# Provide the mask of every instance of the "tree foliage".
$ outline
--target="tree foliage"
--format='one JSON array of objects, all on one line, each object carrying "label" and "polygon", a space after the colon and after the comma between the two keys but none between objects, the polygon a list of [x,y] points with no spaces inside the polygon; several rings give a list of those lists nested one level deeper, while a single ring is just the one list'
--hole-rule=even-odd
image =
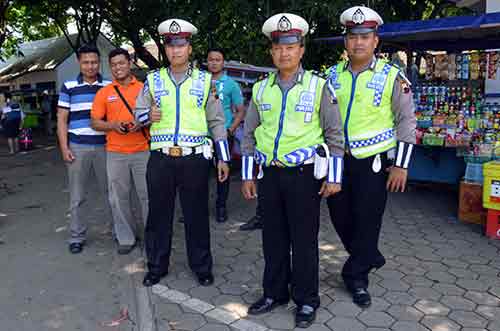
[{"label": "tree foliage", "polygon": [[[261,32],[262,23],[271,15],[281,12],[290,12],[303,16],[310,24],[311,30],[306,47],[305,66],[318,68],[322,65],[337,60],[341,50],[310,41],[315,38],[340,34],[342,30],[339,21],[340,12],[349,7],[360,3],[356,0],[257,0],[253,1],[241,0],[110,0],[16,0],[16,2],[30,7],[44,19],[33,20],[26,10],[19,12],[18,18],[25,21],[35,21],[40,35],[54,33],[54,25],[43,26],[43,22],[52,22],[65,34],[75,49],[84,43],[94,42],[104,25],[109,27],[112,40],[131,43],[137,56],[151,68],[157,67],[165,62],[165,56],[160,37],[156,30],[159,23],[168,18],[177,17],[190,21],[199,28],[200,32],[193,41],[194,57],[203,62],[207,47],[218,46],[226,50],[227,58],[257,65],[271,65],[270,57],[268,52],[269,42]],[[368,4],[380,13],[386,22],[434,18],[462,14],[464,10],[455,7],[447,0],[403,0],[399,1],[383,0],[368,0]],[[150,40],[154,41],[159,48],[160,56],[158,60],[143,45]],[[74,43],[69,39],[67,27],[70,22],[77,25],[78,37]],[[21,33],[29,39],[31,33],[29,29]],[[9,0],[0,0],[0,4]]]}]

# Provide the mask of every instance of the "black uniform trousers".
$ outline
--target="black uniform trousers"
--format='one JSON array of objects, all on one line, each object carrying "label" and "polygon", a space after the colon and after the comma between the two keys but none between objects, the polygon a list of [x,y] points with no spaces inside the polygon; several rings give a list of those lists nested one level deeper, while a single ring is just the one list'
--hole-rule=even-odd
[{"label": "black uniform trousers", "polygon": [[318,292],[319,282],[319,272],[318,241],[320,198],[318,194],[322,183],[313,177],[313,164],[299,167],[287,168],[270,167],[265,169],[264,176],[259,182],[259,190],[263,195],[263,199],[258,202],[263,211],[263,228],[262,233],[265,264],[263,282],[264,296],[282,301],[289,300],[291,291],[292,298],[297,305],[309,305],[314,308],[319,307],[320,301]]},{"label": "black uniform trousers", "polygon": [[173,219],[175,207],[176,190],[179,190],[182,212],[184,216],[185,238],[189,265],[193,272],[200,274],[209,274],[212,269],[212,258],[210,246],[210,238],[208,208],[208,183],[210,167],[210,162],[200,154],[181,157],[171,157],[157,151],[152,151],[148,163],[146,174],[149,200],[149,212],[145,232],[145,245],[148,262],[148,268],[151,273],[162,274],[168,272],[172,241]]},{"label": "black uniform trousers", "polygon": [[[216,181],[217,185],[217,189],[216,206],[217,209],[226,207],[226,203],[229,195],[230,181],[230,176],[228,176],[227,180],[223,182],[217,181],[219,180]],[[228,135],[228,138],[229,150],[231,154],[232,147],[234,142],[234,138]],[[216,152],[215,154],[215,165],[217,171],[218,156]]]},{"label": "black uniform trousers", "polygon": [[347,153],[344,158],[344,168],[341,192],[327,199],[331,220],[345,248],[350,255],[343,267],[342,274],[346,287],[350,290],[368,287],[368,274],[374,268],[378,269],[385,264],[385,259],[378,248],[379,236],[387,198],[386,182],[388,177],[386,170],[388,166],[386,153],[382,153],[381,158],[381,168],[376,173],[373,168],[374,156],[364,159],[357,159]]}]

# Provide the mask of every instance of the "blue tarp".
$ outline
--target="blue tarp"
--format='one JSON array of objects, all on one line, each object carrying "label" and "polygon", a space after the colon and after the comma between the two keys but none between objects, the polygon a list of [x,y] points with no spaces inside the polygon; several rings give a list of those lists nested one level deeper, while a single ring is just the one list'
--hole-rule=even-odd
[{"label": "blue tarp", "polygon": [[[477,16],[459,16],[428,20],[412,21],[405,21],[394,23],[388,23],[381,26],[379,30],[379,36],[382,42],[382,46],[384,50],[404,49],[421,50],[446,50],[453,51],[475,49],[483,49],[500,48],[500,12],[495,12]],[[336,44],[343,44],[343,36],[335,36],[337,37],[318,38],[314,41]]]}]

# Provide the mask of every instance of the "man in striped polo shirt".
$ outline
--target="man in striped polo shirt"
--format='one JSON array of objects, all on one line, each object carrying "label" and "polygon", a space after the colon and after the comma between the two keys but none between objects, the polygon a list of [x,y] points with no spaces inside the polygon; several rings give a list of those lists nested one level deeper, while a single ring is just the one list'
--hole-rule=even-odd
[{"label": "man in striped polo shirt", "polygon": [[69,249],[73,255],[81,252],[85,243],[87,226],[86,222],[82,218],[84,211],[84,205],[86,193],[85,186],[91,176],[91,167],[94,173],[103,194],[107,211],[109,211],[106,170],[105,133],[96,131],[91,128],[91,120],[90,113],[93,101],[97,91],[111,82],[103,79],[99,72],[100,55],[98,49],[94,46],[84,45],[76,52],[81,72],[75,80],[67,81],[62,85],[59,96],[58,105],[57,133],[62,156],[68,167],[68,171],[70,198],[70,211],[71,215]]}]

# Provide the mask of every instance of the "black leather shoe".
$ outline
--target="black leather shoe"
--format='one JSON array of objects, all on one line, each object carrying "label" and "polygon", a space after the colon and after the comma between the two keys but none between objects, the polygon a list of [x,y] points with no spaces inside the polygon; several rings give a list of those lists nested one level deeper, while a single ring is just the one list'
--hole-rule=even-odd
[{"label": "black leather shoe", "polygon": [[150,287],[154,285],[159,283],[161,279],[167,275],[167,273],[162,274],[158,274],[149,272],[147,272],[143,280],[143,285],[146,287]]},{"label": "black leather shoe", "polygon": [[295,315],[295,321],[296,327],[301,328],[307,328],[315,321],[316,315],[316,311],[317,310],[312,307],[307,305],[303,305],[303,306],[297,308]]},{"label": "black leather shoe", "polygon": [[239,229],[242,231],[250,231],[258,229],[262,229],[262,220],[260,217],[256,216],[254,216],[246,223],[240,226]]},{"label": "black leather shoe", "polygon": [[69,246],[69,251],[73,254],[78,254],[82,252],[84,244],[82,243],[71,243]]},{"label": "black leather shoe", "polygon": [[225,207],[219,207],[221,208],[216,208],[216,220],[218,223],[222,223],[226,222],[227,218],[227,211]]},{"label": "black leather shoe", "polygon": [[209,286],[213,284],[214,282],[214,278],[212,274],[210,273],[208,274],[197,274],[197,280],[200,286]]},{"label": "black leather shoe", "polygon": [[367,290],[364,288],[357,288],[352,291],[353,298],[353,302],[357,305],[362,308],[368,308],[371,304],[371,297]]},{"label": "black leather shoe", "polygon": [[135,247],[136,245],[135,243],[132,245],[119,245],[117,252],[120,255],[125,255],[129,254]]},{"label": "black leather shoe", "polygon": [[280,301],[269,298],[263,297],[257,301],[250,306],[248,310],[248,314],[253,315],[257,315],[266,313],[271,311],[277,307],[288,303],[288,299],[287,301]]}]

